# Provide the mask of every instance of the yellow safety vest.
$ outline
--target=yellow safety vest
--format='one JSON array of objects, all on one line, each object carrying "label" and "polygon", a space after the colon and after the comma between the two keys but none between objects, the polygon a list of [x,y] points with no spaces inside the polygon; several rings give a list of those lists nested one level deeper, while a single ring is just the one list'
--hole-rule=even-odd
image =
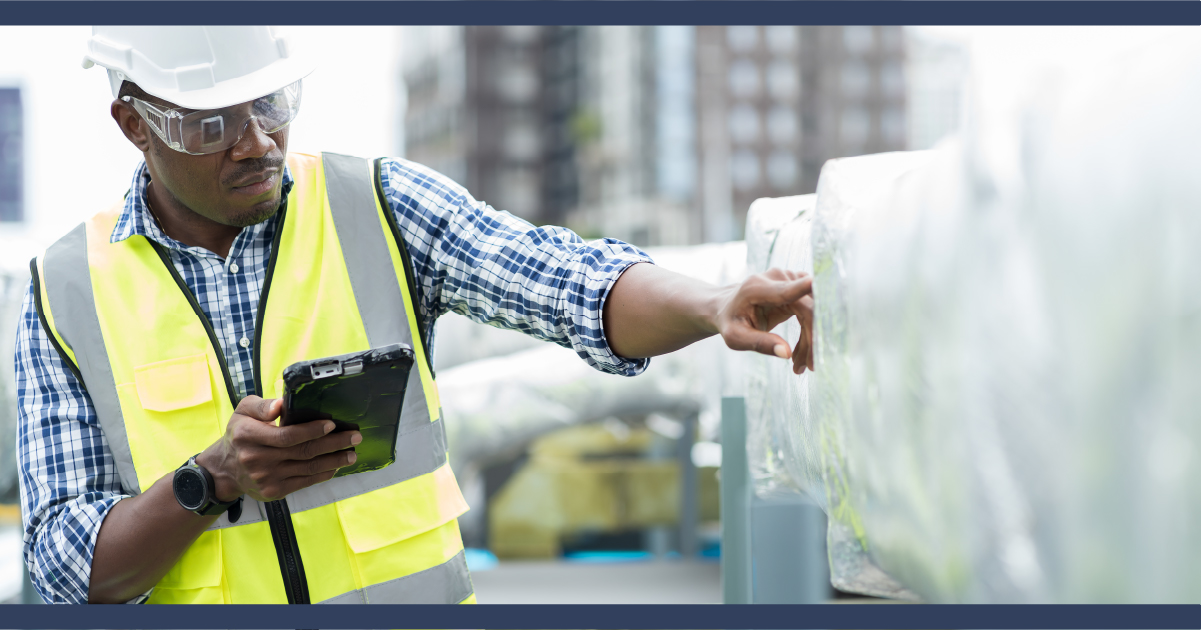
[{"label": "yellow safety vest", "polygon": [[[417,357],[402,410],[394,463],[382,470],[339,477],[266,504],[245,498],[240,519],[231,524],[226,513],[191,545],[176,565],[155,585],[151,603],[474,603],[456,518],[468,509],[448,464],[438,393],[427,360],[406,266],[407,254],[379,184],[379,163],[335,154],[293,155],[288,160],[294,182],[275,240],[260,299],[254,343],[255,393],[270,399],[282,396],[282,370],[292,363],[398,343],[411,344]],[[120,208],[94,216],[51,246],[32,264],[38,313],[52,341],[89,392],[126,493],[138,494],[220,438],[237,402],[224,355],[211,328],[162,247],[140,235],[110,243]]]}]

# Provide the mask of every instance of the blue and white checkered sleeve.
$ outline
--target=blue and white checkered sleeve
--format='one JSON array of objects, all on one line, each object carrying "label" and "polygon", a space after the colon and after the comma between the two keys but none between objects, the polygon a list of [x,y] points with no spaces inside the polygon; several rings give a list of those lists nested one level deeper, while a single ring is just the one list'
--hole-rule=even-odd
[{"label": "blue and white checkered sleeve", "polygon": [[[16,341],[15,368],[19,412],[17,448],[24,531],[24,557],[37,592],[49,603],[87,603],[93,550],[103,519],[116,502],[128,496],[122,491],[115,465],[87,392],[52,345],[34,307],[31,287],[26,293]],[[148,592],[129,603],[145,601]]]},{"label": "blue and white checkered sleeve", "polygon": [[408,246],[419,285],[421,307],[427,322],[450,310],[482,323],[517,331],[573,349],[582,359],[603,372],[632,376],[645,371],[650,359],[625,359],[611,352],[602,327],[603,306],[610,289],[626,268],[638,262],[652,262],[649,256],[634,246],[610,238],[586,242],[569,229],[558,227],[538,227],[474,199],[466,190],[442,174],[410,161],[395,159],[383,161],[384,190]]}]

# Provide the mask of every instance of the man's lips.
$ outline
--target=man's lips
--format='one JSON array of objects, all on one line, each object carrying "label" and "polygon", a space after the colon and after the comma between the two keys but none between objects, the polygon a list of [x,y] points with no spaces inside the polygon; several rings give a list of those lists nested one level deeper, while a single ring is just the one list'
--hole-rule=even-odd
[{"label": "man's lips", "polygon": [[278,171],[273,169],[268,171],[262,172],[243,179],[233,187],[233,191],[241,194],[258,195],[268,191],[273,187]]}]

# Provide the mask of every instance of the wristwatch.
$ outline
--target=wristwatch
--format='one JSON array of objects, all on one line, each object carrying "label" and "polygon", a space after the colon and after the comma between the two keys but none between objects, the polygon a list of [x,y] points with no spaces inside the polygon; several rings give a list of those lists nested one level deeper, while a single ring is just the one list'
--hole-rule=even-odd
[{"label": "wristwatch", "polygon": [[214,481],[210,473],[196,462],[196,456],[192,456],[185,464],[176,469],[173,479],[174,496],[182,507],[201,516],[209,516],[222,514],[228,510],[230,522],[236,522],[240,516],[242,509],[241,503],[242,497],[226,502],[216,501]]}]

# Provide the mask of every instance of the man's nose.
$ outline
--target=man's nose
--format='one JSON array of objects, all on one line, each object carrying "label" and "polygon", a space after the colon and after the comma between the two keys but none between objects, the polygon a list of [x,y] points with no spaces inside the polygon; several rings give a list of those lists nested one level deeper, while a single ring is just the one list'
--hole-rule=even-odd
[{"label": "man's nose", "polygon": [[246,121],[246,128],[241,138],[231,149],[231,156],[233,160],[254,159],[263,157],[276,148],[276,143],[271,137],[263,131],[256,118],[252,117]]}]

